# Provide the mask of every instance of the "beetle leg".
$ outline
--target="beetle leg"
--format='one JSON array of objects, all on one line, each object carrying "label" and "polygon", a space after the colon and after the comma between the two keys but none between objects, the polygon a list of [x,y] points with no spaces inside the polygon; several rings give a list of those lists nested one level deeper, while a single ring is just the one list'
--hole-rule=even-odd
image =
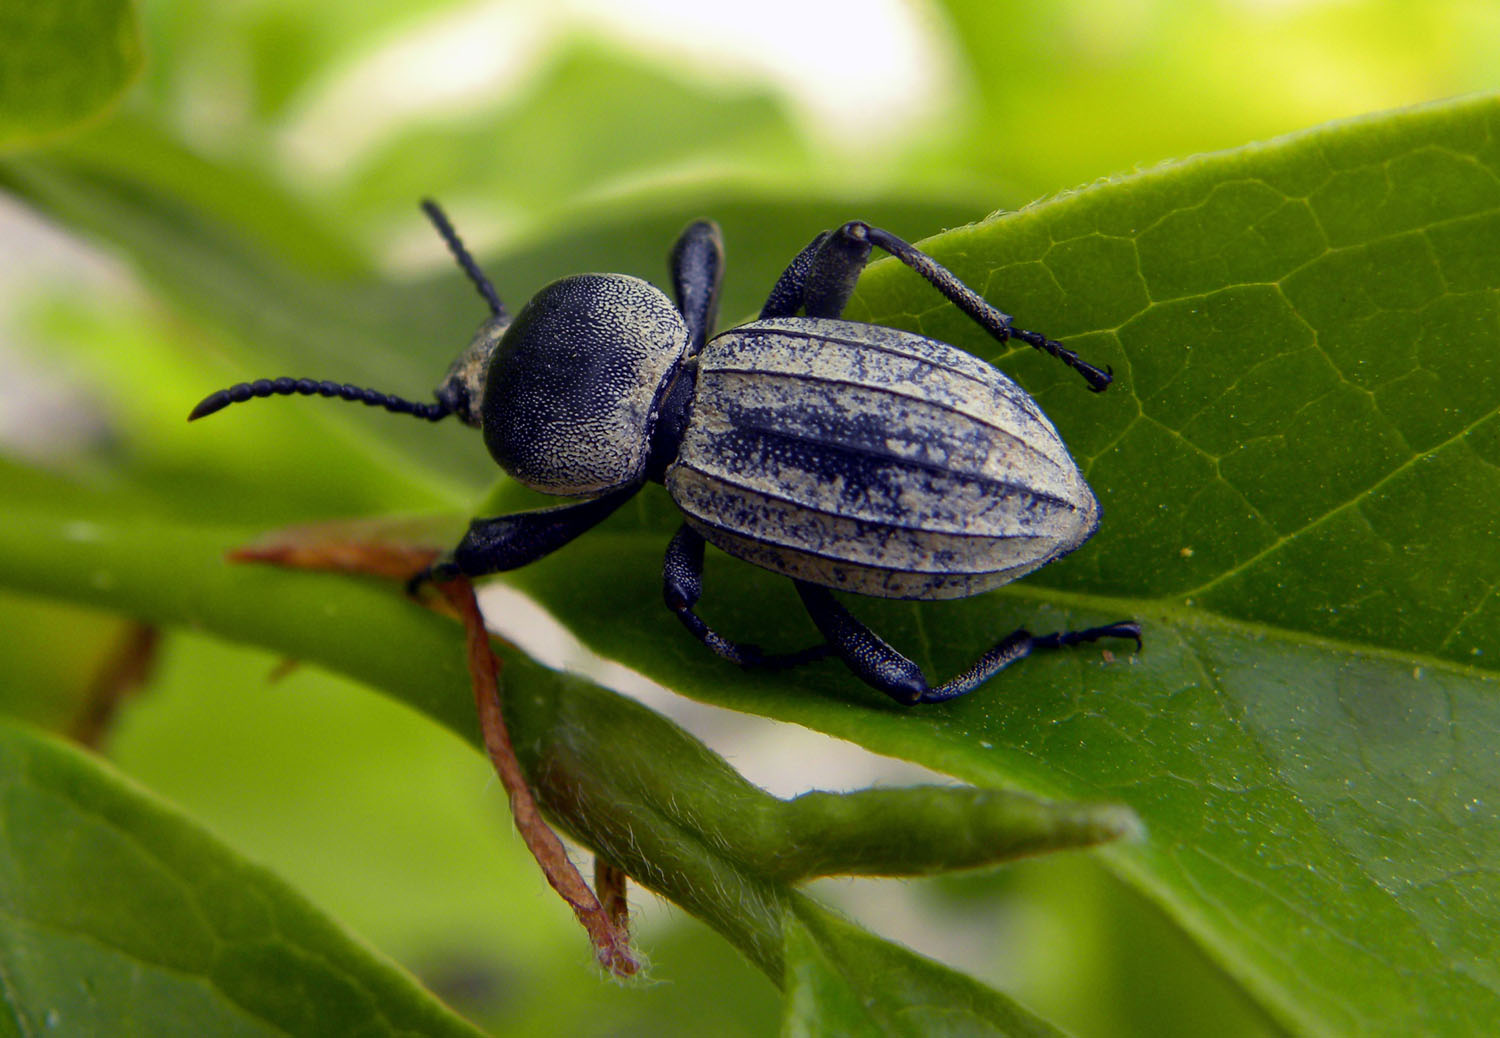
[{"label": "beetle leg", "polygon": [[822,232],[795,257],[778,279],[760,313],[760,318],[785,317],[794,316],[803,305],[808,274],[822,244],[829,237],[829,232]]},{"label": "beetle leg", "polygon": [[562,506],[528,511],[494,518],[472,520],[462,540],[447,559],[434,564],[409,582],[408,589],[413,591],[424,582],[462,575],[473,578],[522,567],[555,551],[604,520],[640,490],[638,485],[631,485],[600,497]]},{"label": "beetle leg", "polygon": [[1001,343],[1014,338],[1056,358],[1080,373],[1094,392],[1102,392],[1112,382],[1112,374],[1085,362],[1073,351],[1038,333],[1013,327],[1011,317],[1001,312],[930,256],[885,230],[854,221],[841,227],[840,232],[862,237],[898,259],[929,282],[941,293]]},{"label": "beetle leg", "polygon": [[1001,343],[1016,339],[1059,359],[1080,374],[1094,391],[1101,392],[1111,384],[1112,373],[1087,363],[1073,351],[1038,333],[1014,327],[1010,316],[997,309],[929,255],[891,233],[860,221],[851,221],[819,237],[794,260],[778,282],[760,317],[792,316],[800,304],[808,317],[840,318],[874,246],[882,249],[922,276],[942,294]]},{"label": "beetle leg", "polygon": [[930,686],[919,667],[851,615],[826,588],[795,580],[796,587],[815,624],[833,646],[833,650],[860,679],[904,704],[939,702],[961,696],[974,690],[1007,666],[1039,649],[1055,649],[1109,637],[1132,638],[1140,645],[1140,625],[1129,621],[1078,631],[1059,632],[1037,637],[1022,629],[1013,632],[980,657],[968,670],[939,686]]},{"label": "beetle leg", "polygon": [[824,587],[794,580],[797,590],[814,623],[833,647],[834,653],[863,681],[903,704],[919,703],[929,687],[919,667],[850,614]]},{"label": "beetle leg", "polygon": [[837,230],[820,234],[796,257],[779,278],[760,314],[761,318],[793,316],[800,309],[809,317],[839,318],[871,253],[871,243],[864,235],[849,232],[853,224],[847,224]]},{"label": "beetle leg", "polygon": [[964,695],[990,679],[1001,670],[1037,650],[1056,649],[1106,638],[1126,638],[1135,640],[1138,650],[1141,646],[1140,624],[1132,621],[1121,622],[1077,631],[1056,632],[1043,636],[1034,636],[1022,628],[1014,632],[983,655],[965,672],[924,693],[919,702],[938,702]]},{"label": "beetle leg", "polygon": [[700,220],[686,227],[672,248],[669,258],[677,307],[683,316],[689,331],[689,344],[685,356],[692,357],[701,350],[716,321],[724,263],[724,249],[720,228],[713,221]]},{"label": "beetle leg", "polygon": [[702,536],[684,523],[668,545],[663,568],[663,593],[666,604],[693,635],[715,654],[742,667],[787,668],[826,657],[832,650],[825,642],[794,653],[767,655],[756,645],[733,642],[712,630],[692,609],[701,596],[705,541]]}]

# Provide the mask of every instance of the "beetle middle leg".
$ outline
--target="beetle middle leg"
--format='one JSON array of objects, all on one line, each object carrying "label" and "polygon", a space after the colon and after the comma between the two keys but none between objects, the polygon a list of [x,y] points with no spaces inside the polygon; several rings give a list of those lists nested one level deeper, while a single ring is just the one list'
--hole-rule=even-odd
[{"label": "beetle middle leg", "polygon": [[801,581],[793,581],[813,621],[832,646],[834,653],[862,680],[903,704],[939,702],[961,696],[975,689],[1009,665],[1037,650],[1056,649],[1106,638],[1134,639],[1140,647],[1140,626],[1132,620],[1098,627],[1036,636],[1021,628],[1000,641],[959,675],[937,686],[929,685],[920,668],[849,613],[826,588]]},{"label": "beetle middle leg", "polygon": [[852,295],[859,276],[868,262],[872,247],[880,247],[921,276],[999,342],[1018,340],[1059,359],[1082,376],[1093,391],[1101,392],[1111,384],[1112,374],[1082,360],[1075,352],[1038,333],[1014,327],[1011,316],[997,309],[929,255],[891,233],[860,221],[851,221],[836,229],[819,235],[791,263],[778,280],[760,314],[761,318],[794,316],[800,307],[808,317],[839,318]]},{"label": "beetle middle leg", "polygon": [[668,546],[663,569],[663,593],[666,604],[693,635],[717,656],[744,667],[783,669],[824,658],[834,651],[828,643],[822,643],[797,652],[782,654],[766,654],[758,646],[731,641],[712,629],[692,610],[701,596],[705,542],[702,536],[684,523]]}]

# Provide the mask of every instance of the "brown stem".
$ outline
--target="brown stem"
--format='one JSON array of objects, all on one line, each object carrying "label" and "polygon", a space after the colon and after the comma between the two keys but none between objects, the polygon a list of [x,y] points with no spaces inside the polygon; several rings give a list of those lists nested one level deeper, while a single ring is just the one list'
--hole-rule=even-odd
[{"label": "brown stem", "polygon": [[[499,667],[470,582],[462,577],[434,585],[464,624],[468,665],[481,729],[488,756],[507,793],[515,825],[552,887],[571,907],[589,935],[601,964],[616,976],[630,977],[641,968],[630,950],[624,894],[624,872],[608,881],[604,903],[594,894],[568,856],[560,839],[544,820],[512,746],[502,712],[498,681]],[[291,568],[340,571],[406,580],[423,570],[437,555],[436,551],[404,544],[400,537],[386,537],[379,525],[332,524],[287,530],[262,543],[237,549],[229,555],[233,561],[269,563]]]},{"label": "brown stem", "polygon": [[629,924],[629,907],[627,898],[628,874],[596,854],[594,866],[594,888],[612,924],[621,931],[628,934]]},{"label": "brown stem", "polygon": [[457,612],[465,628],[468,660],[482,733],[489,758],[508,795],[511,811],[517,828],[551,886],[570,905],[591,938],[600,962],[611,972],[622,977],[634,975],[640,967],[630,951],[624,913],[602,904],[569,858],[560,839],[542,817],[511,744],[502,713],[498,687],[498,659],[494,656],[472,586],[466,578],[459,577],[436,585]]}]

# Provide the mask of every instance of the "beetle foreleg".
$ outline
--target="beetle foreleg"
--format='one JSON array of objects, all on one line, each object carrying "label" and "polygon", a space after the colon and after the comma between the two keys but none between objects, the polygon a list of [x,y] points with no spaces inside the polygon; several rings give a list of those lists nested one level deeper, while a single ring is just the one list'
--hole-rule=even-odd
[{"label": "beetle foreleg", "polygon": [[758,646],[731,641],[713,630],[692,610],[701,596],[705,541],[700,535],[685,523],[674,536],[668,547],[663,566],[663,593],[666,604],[693,635],[716,655],[743,667],[782,669],[825,658],[832,650],[825,642],[794,653],[766,655]]},{"label": "beetle foreleg", "polygon": [[1112,373],[1085,362],[1073,351],[1038,333],[1013,327],[1012,318],[992,305],[929,255],[887,231],[855,221],[841,227],[839,233],[861,236],[888,253],[919,274],[955,305],[1000,342],[1015,339],[1055,357],[1078,372],[1095,392],[1102,392],[1112,382]]},{"label": "beetle foreleg", "polygon": [[494,518],[473,520],[463,538],[448,559],[437,562],[409,582],[408,589],[413,591],[428,580],[441,580],[460,575],[474,578],[519,568],[552,553],[604,520],[639,490],[639,485],[631,485],[600,497],[562,506],[535,510]]},{"label": "beetle foreleg", "polygon": [[1140,645],[1140,624],[1128,621],[1094,628],[1035,636],[1021,628],[996,644],[963,673],[937,686],[930,686],[918,666],[857,620],[823,587],[796,580],[797,589],[816,626],[829,640],[837,654],[860,679],[904,704],[939,702],[961,696],[976,689],[1004,668],[1036,650],[1055,649],[1108,637],[1131,638]]}]

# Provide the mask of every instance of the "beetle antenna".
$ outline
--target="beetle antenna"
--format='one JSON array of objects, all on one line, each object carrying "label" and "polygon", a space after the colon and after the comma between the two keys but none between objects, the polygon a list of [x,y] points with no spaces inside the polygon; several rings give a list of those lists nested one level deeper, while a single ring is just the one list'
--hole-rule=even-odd
[{"label": "beetle antenna", "polygon": [[330,381],[284,378],[264,379],[236,385],[216,392],[203,399],[190,413],[188,420],[193,421],[214,413],[233,403],[239,403],[258,397],[269,397],[275,395],[294,395],[334,397],[380,407],[397,414],[405,414],[435,422],[452,413],[452,407],[447,402],[425,403],[414,402],[374,390]]},{"label": "beetle antenna", "polygon": [[443,211],[433,199],[422,199],[421,207],[442,237],[452,254],[488,305],[493,317],[505,320],[509,315],[495,288],[468,251]]}]

